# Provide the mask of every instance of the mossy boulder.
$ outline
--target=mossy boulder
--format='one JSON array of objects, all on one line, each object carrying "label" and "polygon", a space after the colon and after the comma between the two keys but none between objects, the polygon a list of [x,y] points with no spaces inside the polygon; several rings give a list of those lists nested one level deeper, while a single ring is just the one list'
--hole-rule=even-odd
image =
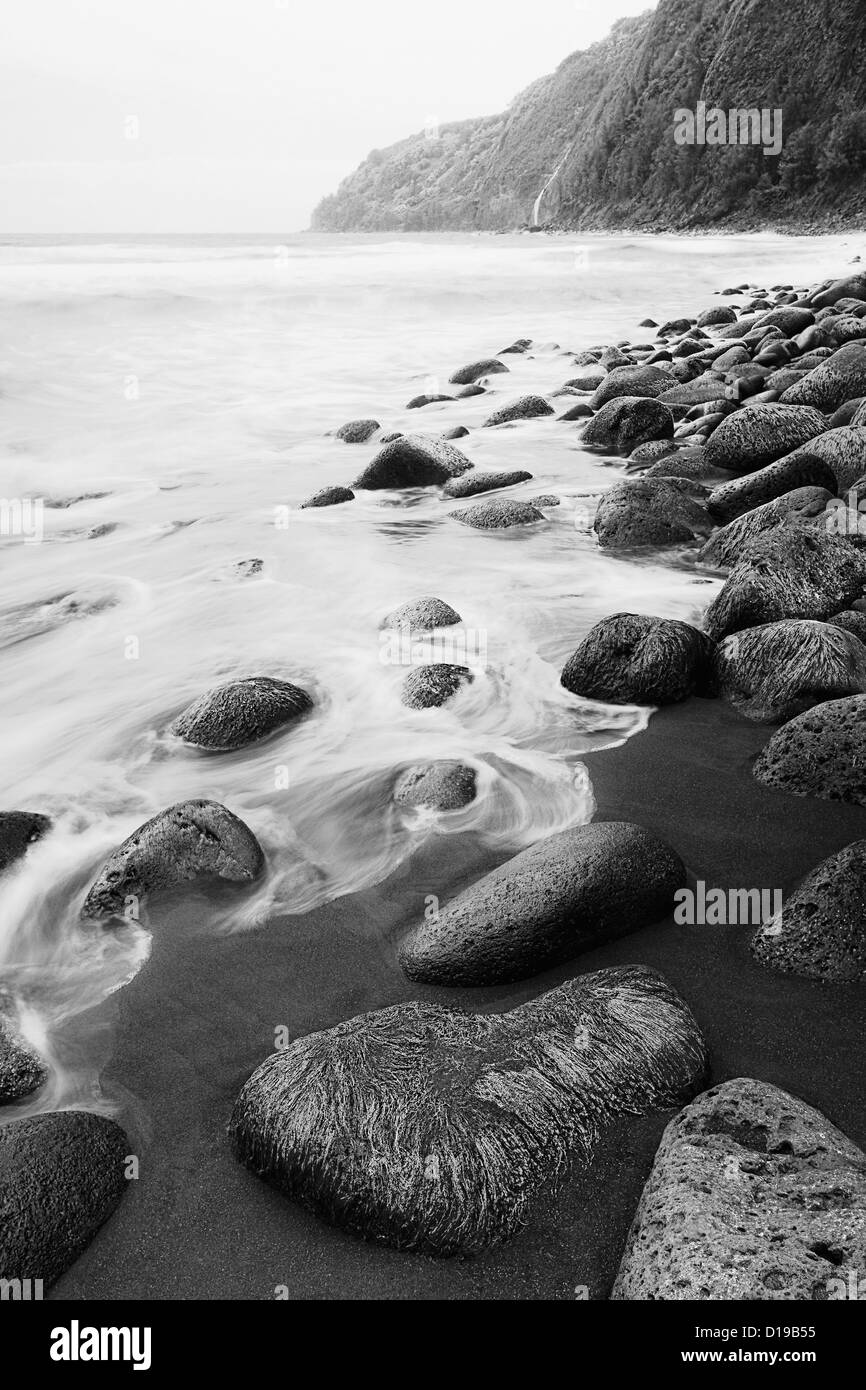
[{"label": "mossy boulder", "polygon": [[733,568],[740,560],[746,546],[777,527],[792,523],[822,521],[832,495],[828,489],[817,487],[802,487],[788,492],[777,498],[739,516],[713,534],[698,554],[698,562],[718,568]]},{"label": "mossy boulder", "polygon": [[561,684],[571,692],[581,697],[617,704],[664,705],[685,699],[696,691],[705,689],[708,683],[712,645],[707,637],[689,624],[676,620],[629,613],[619,613],[605,618],[593,626],[562,669]]},{"label": "mossy boulder", "polygon": [[812,440],[827,429],[827,422],[820,411],[808,407],[775,403],[749,405],[727,416],[714,430],[706,446],[707,461],[714,466],[740,473],[751,472],[772,463]]},{"label": "mossy boulder", "polygon": [[827,619],[862,596],[866,579],[866,558],[843,537],[831,535],[820,526],[791,522],[760,534],[746,544],[721,590],[707,610],[704,626],[715,642],[733,632],[790,618]]},{"label": "mossy boulder", "polygon": [[700,1086],[706,1067],[705,1047],[690,1011],[660,975],[643,967],[620,967],[573,979],[504,1013],[469,1014],[434,1003],[407,1002],[369,1013],[300,1039],[269,1057],[248,1080],[235,1103],[229,1130],[235,1155],[252,1171],[325,1220],[367,1240],[438,1256],[476,1254],[518,1232],[542,1189],[569,1168],[588,1168],[596,1138],[616,1115],[641,1113],[684,1101]]},{"label": "mossy boulder", "polygon": [[825,623],[793,619],[745,629],[723,640],[715,649],[714,662],[719,694],[748,718],[761,722],[784,722],[822,702],[838,700],[842,696],[866,692],[866,647],[853,635]]}]

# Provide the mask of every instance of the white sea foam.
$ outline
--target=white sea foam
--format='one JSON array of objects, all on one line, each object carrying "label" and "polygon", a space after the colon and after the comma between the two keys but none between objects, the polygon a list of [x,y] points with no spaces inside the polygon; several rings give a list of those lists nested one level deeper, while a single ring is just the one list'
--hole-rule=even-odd
[{"label": "white sea foam", "polygon": [[[807,281],[840,269],[853,252],[844,239],[445,237],[136,242],[0,245],[0,495],[48,498],[41,545],[3,536],[3,806],[49,813],[57,827],[4,882],[0,945],[1,974],[25,995],[22,1018],[39,1038],[122,982],[147,954],[146,933],[99,943],[75,926],[82,893],[107,852],[137,825],[173,801],[214,797],[246,820],[267,850],[269,876],[244,902],[213,918],[214,931],[249,927],[270,911],[300,911],[385,880],[428,836],[470,833],[503,854],[592,815],[594,802],[579,756],[642,729],[647,713],[588,705],[567,694],[557,682],[562,662],[595,619],[621,608],[695,619],[713,594],[713,581],[659,561],[628,562],[596,551],[586,502],[620,475],[580,449],[578,427],[547,418],[490,430],[478,428],[494,406],[526,392],[550,392],[575,373],[566,350],[651,335],[638,322],[703,309],[722,285],[752,279]],[[350,484],[378,446],[349,446],[325,433],[353,417],[373,415],[387,431],[471,428],[459,445],[479,468],[528,468],[534,478],[512,495],[560,494],[544,525],[504,536],[473,531],[448,518],[460,506],[431,489],[406,496],[365,492],[346,506],[298,512],[293,506],[325,484]],[[442,711],[410,711],[398,699],[405,668],[380,661],[379,623],[389,610],[420,593],[441,596],[485,642],[485,663],[473,683]],[[187,702],[220,681],[250,673],[290,678],[311,689],[317,705],[310,719],[251,750],[219,757],[190,753],[164,737],[165,725]],[[399,811],[390,798],[393,779],[405,765],[438,757],[465,759],[477,770],[479,795],[471,807],[437,817]],[[508,362],[486,395],[408,412],[405,403],[434,379],[446,394],[451,371],[524,335],[547,347]],[[88,1091],[84,1064],[65,1091],[54,1076],[50,1104]],[[233,566],[256,556],[262,573],[240,578]]]}]

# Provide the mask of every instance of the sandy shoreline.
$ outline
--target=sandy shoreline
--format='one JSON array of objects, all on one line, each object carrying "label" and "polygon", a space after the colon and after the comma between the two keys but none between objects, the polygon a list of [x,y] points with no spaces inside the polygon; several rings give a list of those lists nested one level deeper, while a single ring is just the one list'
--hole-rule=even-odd
[{"label": "sandy shoreline", "polygon": [[[399,1000],[418,998],[476,1008],[506,1008],[576,974],[626,962],[657,966],[689,1003],[709,1043],[714,1082],[745,1074],[770,1081],[818,1107],[859,1145],[866,1143],[866,1079],[858,1060],[865,1013],[859,986],[824,985],[764,970],[746,950],[749,927],[676,926],[672,919],[589,952],[565,966],[507,988],[449,991],[410,985],[397,967],[393,944],[427,890],[446,896],[490,867],[489,857],[454,864],[450,847],[440,842],[371,892],[343,899],[304,916],[278,919],[259,931],[215,939],[208,937],[206,901],[159,913],[151,959],[128,987],[104,1005],[99,1015],[116,1030],[113,1055],[103,1077],[107,1091],[130,1097],[120,1116],[141,1159],[141,1176],[88,1249],[51,1290],[53,1299],[273,1299],[279,1286],[290,1299],[607,1299],[626,1234],[669,1112],[618,1121],[599,1147],[592,1169],[539,1200],[526,1229],[511,1243],[469,1260],[437,1260],[368,1245],[319,1221],[243,1169],[230,1154],[224,1130],[235,1096],[251,1072],[273,1048],[273,1029],[284,1024],[292,1038]],[[815,863],[866,832],[864,808],[788,797],[759,786],[749,766],[772,730],[746,721],[722,702],[695,699],[654,714],[648,729],[620,747],[586,756],[598,804],[597,819],[636,820],[671,841],[693,874],[715,888],[751,884],[790,889]]]}]

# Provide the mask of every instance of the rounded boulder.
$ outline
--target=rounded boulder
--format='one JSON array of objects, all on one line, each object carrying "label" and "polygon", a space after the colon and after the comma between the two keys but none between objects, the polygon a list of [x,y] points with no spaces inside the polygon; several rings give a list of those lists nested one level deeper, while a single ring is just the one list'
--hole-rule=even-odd
[{"label": "rounded boulder", "polygon": [[682,621],[629,613],[620,613],[604,618],[591,629],[564,666],[560,683],[574,695],[614,704],[663,705],[678,702],[707,686],[712,644],[702,632]]},{"label": "rounded boulder", "polygon": [[415,982],[452,986],[501,984],[527,978],[596,946],[658,921],[673,910],[674,893],[685,884],[685,868],[676,853],[661,839],[639,826],[625,823],[603,822],[577,827],[543,839],[476,882],[409,932],[399,947],[399,960],[407,976]]}]

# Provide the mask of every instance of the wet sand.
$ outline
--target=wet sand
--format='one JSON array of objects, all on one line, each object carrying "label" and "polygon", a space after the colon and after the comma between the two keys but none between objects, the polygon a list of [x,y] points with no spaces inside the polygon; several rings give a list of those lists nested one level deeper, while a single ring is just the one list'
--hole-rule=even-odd
[{"label": "wet sand", "polygon": [[[447,991],[407,983],[395,963],[393,942],[433,892],[443,900],[496,862],[467,843],[456,860],[454,844],[435,841],[376,890],[344,899],[304,916],[277,919],[257,931],[216,939],[209,933],[207,900],[178,902],[154,913],[152,957],[132,983],[102,1006],[97,1021],[114,1029],[113,1054],[102,1079],[107,1092],[125,1098],[120,1116],[142,1165],[119,1209],[49,1295],[55,1299],[273,1299],[281,1288],[290,1299],[606,1299],[630,1222],[669,1111],[618,1121],[599,1146],[592,1168],[540,1199],[526,1228],[513,1242],[472,1259],[435,1260],[366,1244],[322,1223],[243,1169],[231,1156],[224,1130],[235,1096],[251,1071],[274,1049],[274,1029],[284,1025],[293,1038],[367,1010],[414,997],[479,1009],[507,1008],[578,973],[621,963],[645,963],[661,970],[692,1007],[710,1047],[713,1082],[745,1074],[775,1083],[818,1107],[860,1145],[866,1144],[866,1077],[862,1064],[864,997],[859,986],[824,985],[775,974],[754,965],[747,951],[748,927],[678,926],[671,919],[576,958],[571,964],[508,988]],[[711,887],[791,888],[815,863],[866,833],[866,809],[788,796],[762,788],[751,776],[751,763],[773,728],[752,724],[718,701],[695,700],[653,715],[647,730],[617,748],[586,756],[601,819],[634,820],[660,833],[680,852],[691,874]]]}]

